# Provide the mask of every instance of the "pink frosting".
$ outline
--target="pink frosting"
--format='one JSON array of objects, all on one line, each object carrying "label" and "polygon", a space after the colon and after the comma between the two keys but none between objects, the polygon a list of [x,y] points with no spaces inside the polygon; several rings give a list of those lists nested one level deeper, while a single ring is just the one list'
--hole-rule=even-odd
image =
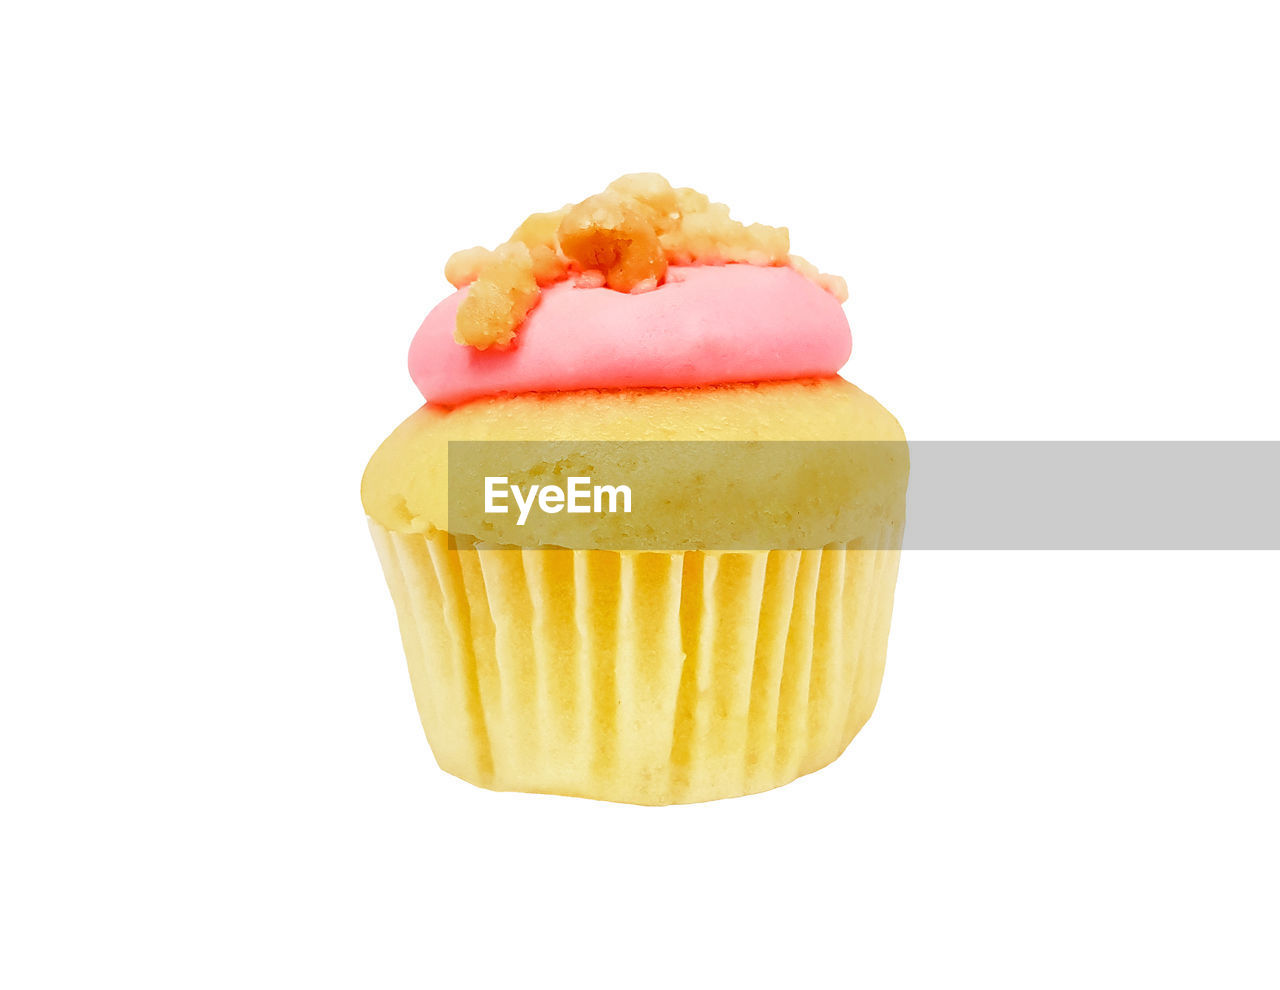
[{"label": "pink frosting", "polygon": [[670,268],[665,284],[647,293],[627,294],[604,288],[580,288],[568,281],[544,288],[540,301],[519,330],[512,349],[478,351],[453,340],[456,313],[466,288],[445,299],[425,318],[410,347],[408,370],[428,402],[453,406],[479,397],[508,393],[648,387],[688,387],[721,383],[793,379],[836,374],[851,354],[850,328],[839,301],[792,268],[737,265]]}]

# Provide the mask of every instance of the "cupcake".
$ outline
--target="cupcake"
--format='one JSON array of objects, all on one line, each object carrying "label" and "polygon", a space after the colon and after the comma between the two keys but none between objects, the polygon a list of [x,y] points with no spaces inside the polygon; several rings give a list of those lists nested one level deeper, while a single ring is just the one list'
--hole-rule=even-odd
[{"label": "cupcake", "polygon": [[837,374],[851,353],[843,282],[790,253],[787,229],[740,223],[705,196],[646,174],[626,176],[580,203],[530,217],[497,249],[471,248],[448,259],[445,276],[458,288],[426,317],[410,346],[409,371],[426,401],[379,446],[363,476],[362,499],[397,614],[417,707],[440,768],[482,787],[654,805],[703,801],[769,790],[822,767],[839,756],[872,713],[882,678],[903,525],[908,462],[903,433],[890,412]]}]

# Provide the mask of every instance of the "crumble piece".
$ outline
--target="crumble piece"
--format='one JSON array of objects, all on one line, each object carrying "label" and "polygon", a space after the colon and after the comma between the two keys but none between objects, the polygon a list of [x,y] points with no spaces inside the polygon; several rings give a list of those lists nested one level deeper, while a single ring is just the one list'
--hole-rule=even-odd
[{"label": "crumble piece", "polygon": [[606,287],[628,293],[640,283],[653,278],[655,286],[666,274],[667,260],[658,236],[638,200],[616,191],[607,191],[585,200],[571,209],[561,222],[558,233],[561,251],[578,270],[603,272]]},{"label": "crumble piece", "polygon": [[481,246],[455,252],[447,261],[445,267],[445,278],[456,288],[460,288],[476,280],[480,272],[489,261],[493,253]]},{"label": "crumble piece", "polygon": [[454,337],[458,343],[485,350],[491,347],[505,348],[510,345],[518,328],[540,297],[534,266],[534,260],[528,247],[521,242],[509,242],[496,249],[474,282],[458,309]]},{"label": "crumble piece", "polygon": [[849,295],[846,280],[839,276],[822,273],[814,265],[798,255],[790,254],[788,258],[788,264],[793,268],[830,293],[841,303],[847,302]]}]

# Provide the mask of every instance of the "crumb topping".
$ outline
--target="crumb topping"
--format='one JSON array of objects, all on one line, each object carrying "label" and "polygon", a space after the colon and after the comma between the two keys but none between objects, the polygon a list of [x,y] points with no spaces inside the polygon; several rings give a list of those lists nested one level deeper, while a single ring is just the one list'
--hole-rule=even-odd
[{"label": "crumb topping", "polygon": [[538,302],[541,288],[570,278],[578,287],[604,287],[629,294],[654,290],[665,281],[668,265],[720,265],[734,263],[793,268],[844,303],[848,290],[843,278],[823,273],[790,250],[788,229],[755,223],[746,226],[730,216],[729,208],[690,188],[675,188],[657,173],[635,173],[617,179],[602,192],[553,212],[531,214],[504,244],[491,251],[479,246],[460,251],[449,257],[444,274],[454,287],[473,286],[458,309],[454,340],[480,350],[509,347],[526,316]]},{"label": "crumb topping", "polygon": [[528,246],[518,241],[509,241],[488,254],[476,276],[471,277],[472,287],[458,309],[455,336],[460,343],[468,344],[482,350],[492,347],[504,348],[510,345],[519,326],[536,303],[540,295],[533,254]]}]

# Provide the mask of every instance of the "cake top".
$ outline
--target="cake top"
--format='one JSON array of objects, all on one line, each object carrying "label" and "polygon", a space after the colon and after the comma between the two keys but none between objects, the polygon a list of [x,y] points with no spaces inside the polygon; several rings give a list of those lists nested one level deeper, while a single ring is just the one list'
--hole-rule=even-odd
[{"label": "cake top", "polygon": [[670,270],[677,267],[740,265],[793,269],[842,302],[848,297],[844,279],[821,273],[801,257],[790,253],[788,229],[755,223],[746,226],[730,216],[729,208],[690,188],[673,188],[665,178],[654,173],[635,173],[619,177],[602,192],[552,212],[533,214],[517,227],[509,240],[491,251],[479,246],[454,253],[445,266],[445,277],[457,288],[470,287],[455,309],[453,337],[456,342],[479,351],[510,348],[546,289],[565,281],[582,288],[603,288],[634,295],[654,290],[668,281]]}]

